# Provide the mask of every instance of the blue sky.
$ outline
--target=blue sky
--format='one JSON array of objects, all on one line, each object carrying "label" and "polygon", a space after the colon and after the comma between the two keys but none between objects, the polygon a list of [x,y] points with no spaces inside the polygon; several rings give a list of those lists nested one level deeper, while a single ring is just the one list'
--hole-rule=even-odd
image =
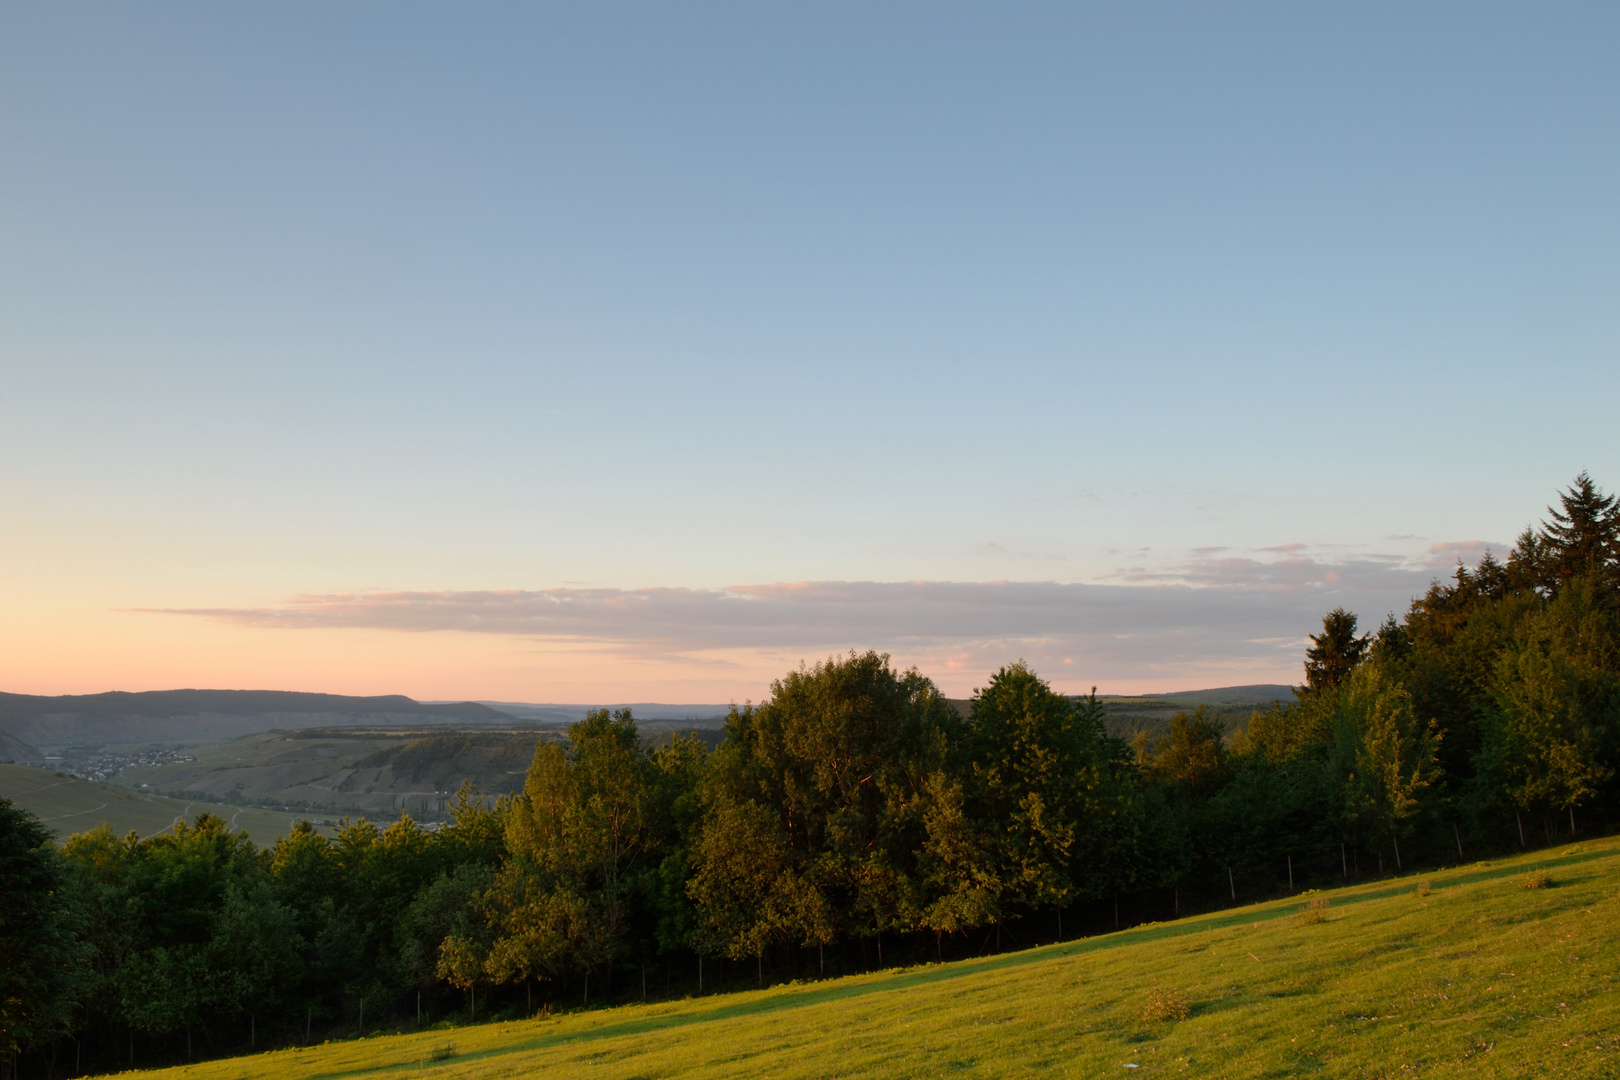
[{"label": "blue sky", "polygon": [[[885,647],[958,691],[1020,654],[1068,688],[1140,689],[1294,678],[1302,635],[1336,602],[1376,619],[1462,555],[1509,542],[1582,467],[1609,489],[1620,482],[1613,409],[1620,330],[1620,10],[1611,5],[880,5],[11,5],[0,10],[0,466],[4,689],[51,692],[176,685],[246,685],[537,700],[757,698],[773,673],[841,646]],[[789,606],[714,637],[714,619],[673,601],[639,631],[591,606],[692,595],[734,601],[802,581],[850,606],[833,620]],[[1002,603],[969,589],[919,615],[883,583],[1043,583],[1066,616],[984,617]],[[567,629],[492,614],[449,625],[433,612],[516,592],[582,605]]]}]

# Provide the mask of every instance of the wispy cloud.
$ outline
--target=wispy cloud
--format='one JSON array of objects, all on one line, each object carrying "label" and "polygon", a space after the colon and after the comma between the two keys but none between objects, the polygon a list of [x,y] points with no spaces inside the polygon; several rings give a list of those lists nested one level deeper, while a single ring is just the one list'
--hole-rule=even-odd
[{"label": "wispy cloud", "polygon": [[1088,584],[1047,581],[940,582],[817,581],[742,585],[716,589],[667,588],[361,592],[295,596],[274,606],[147,610],[211,618],[242,626],[291,629],[352,629],[509,635],[642,657],[710,664],[743,654],[812,657],[852,646],[881,648],[926,670],[974,675],[1020,655],[1053,671],[1095,680],[1230,678],[1234,682],[1293,676],[1305,635],[1317,627],[1323,611],[1340,604],[1361,612],[1369,624],[1423,591],[1436,570],[1426,562],[1372,555],[1326,563],[1293,551],[1279,560],[1204,556],[1165,570],[1123,570],[1112,584]]}]

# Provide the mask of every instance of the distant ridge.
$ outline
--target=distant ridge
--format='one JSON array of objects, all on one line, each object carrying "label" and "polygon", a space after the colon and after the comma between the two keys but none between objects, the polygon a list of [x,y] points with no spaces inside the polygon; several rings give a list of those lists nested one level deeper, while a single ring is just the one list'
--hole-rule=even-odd
[{"label": "distant ridge", "polygon": [[[1288,702],[1293,700],[1294,687],[1282,684],[1253,684],[1210,689],[1138,695],[1132,698],[1164,700],[1182,704],[1195,705],[1200,704],[1230,706],[1264,706],[1276,701]],[[1123,695],[1098,695],[1103,699],[1126,697]]]},{"label": "distant ridge", "polygon": [[79,744],[216,741],[275,729],[372,725],[472,725],[510,723],[514,717],[476,702],[425,704],[401,695],[357,696],[283,691],[182,689],[178,690],[49,696],[0,693],[0,731],[8,740],[43,747]]},{"label": "distant ridge", "polygon": [[595,704],[559,703],[531,703],[492,701],[483,701],[478,703],[520,720],[549,724],[568,724],[583,720],[588,711],[601,708],[617,709],[630,708],[639,725],[655,727],[674,726],[679,727],[720,726],[731,709],[731,704],[709,704],[617,703]]}]

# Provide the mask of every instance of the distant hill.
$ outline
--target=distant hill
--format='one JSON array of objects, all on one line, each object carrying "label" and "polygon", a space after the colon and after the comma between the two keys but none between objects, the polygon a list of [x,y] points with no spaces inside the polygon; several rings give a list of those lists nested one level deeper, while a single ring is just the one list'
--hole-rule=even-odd
[{"label": "distant hill", "polygon": [[[1293,700],[1293,687],[1281,684],[1254,684],[1248,685],[1136,696],[1097,695],[1106,712],[1105,724],[1109,735],[1130,739],[1140,731],[1156,737],[1169,731],[1170,719],[1178,712],[1190,711],[1201,705],[1208,707],[1229,733],[1244,728],[1253,710],[1266,708],[1276,701],[1288,702]],[[947,699],[960,714],[965,716],[971,704],[970,699]]]},{"label": "distant hill", "polygon": [[1098,695],[1107,712],[1107,727],[1111,735],[1132,739],[1139,731],[1154,737],[1166,733],[1174,714],[1205,706],[1230,734],[1245,727],[1253,711],[1266,708],[1276,701],[1293,701],[1293,687],[1279,684],[1249,685],[1138,696]]},{"label": "distant hill", "polygon": [[1150,695],[1155,698],[1173,701],[1184,705],[1243,706],[1264,707],[1275,701],[1292,701],[1294,687],[1281,684],[1254,684],[1202,690],[1174,692]]},{"label": "distant hill", "polygon": [[548,725],[561,726],[582,720],[589,711],[601,708],[630,708],[641,730],[653,731],[722,726],[731,706],[727,704],[680,705],[656,703],[578,704],[484,701],[479,703],[517,719]]},{"label": "distant hill", "polygon": [[13,742],[42,750],[59,747],[165,742],[219,741],[280,728],[364,726],[461,726],[511,723],[514,717],[476,702],[423,704],[401,695],[364,697],[300,692],[186,689],[132,693],[116,692],[88,695],[42,696],[0,693],[0,746],[10,750]]}]

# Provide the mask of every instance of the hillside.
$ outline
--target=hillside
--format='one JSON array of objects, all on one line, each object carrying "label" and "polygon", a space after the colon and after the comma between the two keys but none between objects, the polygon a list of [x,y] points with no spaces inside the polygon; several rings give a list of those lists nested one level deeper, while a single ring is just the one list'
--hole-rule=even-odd
[{"label": "hillside", "polygon": [[280,728],[399,725],[470,725],[511,723],[512,717],[475,702],[427,705],[400,695],[364,697],[297,692],[188,689],[132,693],[117,692],[89,695],[42,696],[0,693],[0,734],[46,754],[57,748],[119,746],[156,742],[192,743],[223,740]]},{"label": "hillside", "polygon": [[[1620,940],[1620,840],[1605,839],[1419,876],[1321,893],[1320,922],[1306,916],[1307,896],[1001,956],[759,991],[333,1043],[156,1072],[153,1077],[224,1078],[468,1077],[730,1077],[1091,1076],[1152,1073],[1237,1078],[1302,1075],[1333,1077],[1425,1075],[1604,1077],[1620,1071]],[[1522,888],[1523,875],[1534,867],[1550,872],[1548,888]]]},{"label": "hillside", "polygon": [[0,764],[0,795],[35,814],[61,839],[106,823],[118,836],[133,831],[143,838],[168,829],[179,818],[195,819],[196,815],[209,811],[225,819],[235,829],[245,829],[256,844],[269,845],[288,832],[298,815],[243,808],[219,802],[168,798],[75,778],[47,770],[11,764]]},{"label": "hillside", "polygon": [[332,816],[346,814],[392,821],[403,811],[424,822],[442,818],[447,802],[465,779],[485,794],[500,795],[521,790],[538,739],[557,736],[531,731],[425,729],[412,731],[339,727],[270,732],[192,748],[186,760],[123,768],[109,779],[112,784],[216,801],[270,805]]}]

